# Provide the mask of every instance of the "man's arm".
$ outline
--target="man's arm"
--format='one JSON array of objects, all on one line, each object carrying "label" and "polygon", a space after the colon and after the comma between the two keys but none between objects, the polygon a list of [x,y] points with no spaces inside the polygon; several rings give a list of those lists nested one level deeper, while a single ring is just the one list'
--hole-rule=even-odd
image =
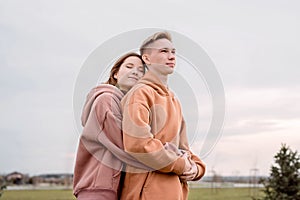
[{"label": "man's arm", "polygon": [[141,90],[142,91],[136,91],[130,95],[126,95],[122,101],[123,113],[123,120],[122,124],[123,132],[123,142],[125,151],[127,152],[141,162],[150,167],[165,173],[173,172],[179,175],[183,174],[184,171],[186,171],[186,164],[185,159],[178,155],[173,151],[165,149],[164,146],[160,140],[155,138],[151,132],[150,121],[150,108],[149,99],[151,99],[149,92]]},{"label": "man's arm", "polygon": [[191,151],[189,146],[187,137],[186,132],[186,124],[184,119],[183,118],[182,122],[180,134],[180,139],[179,148],[181,149],[189,152],[190,156],[189,158],[191,162],[195,164],[197,168],[197,172],[195,174],[195,168],[191,169],[191,171],[189,172],[184,173],[184,174],[181,178],[185,179],[186,180],[193,180],[193,181],[201,179],[205,173],[206,167],[202,160]]}]

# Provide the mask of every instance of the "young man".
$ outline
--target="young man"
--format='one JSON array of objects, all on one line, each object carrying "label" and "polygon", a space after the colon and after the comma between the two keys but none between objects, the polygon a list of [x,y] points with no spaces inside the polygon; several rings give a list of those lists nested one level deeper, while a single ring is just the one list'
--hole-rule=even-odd
[{"label": "young man", "polygon": [[187,181],[198,180],[204,175],[205,169],[204,163],[195,155],[190,151],[186,134],[186,129],[180,104],[168,87],[168,76],[173,73],[176,63],[175,49],[172,43],[170,34],[166,32],[158,32],[145,40],[140,49],[142,57],[148,68],[148,72],[145,75],[122,100],[123,116],[123,120],[122,124],[124,149],[138,160],[153,169],[155,171],[146,171],[127,165],[125,178],[121,196],[123,200],[153,199],[158,200],[184,200],[188,198],[188,190]]}]

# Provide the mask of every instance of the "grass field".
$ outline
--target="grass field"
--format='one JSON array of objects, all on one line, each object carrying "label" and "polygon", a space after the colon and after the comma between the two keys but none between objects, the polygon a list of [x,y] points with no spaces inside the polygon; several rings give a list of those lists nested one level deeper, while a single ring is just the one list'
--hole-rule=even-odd
[{"label": "grass field", "polygon": [[262,195],[262,193],[257,190],[253,191],[248,188],[221,188],[213,190],[208,188],[202,188],[198,189],[193,187],[190,191],[189,196],[189,200],[252,200],[252,196],[259,197],[256,195]]},{"label": "grass field", "polygon": [[[72,194],[72,190],[5,190],[3,194],[0,198],[2,200],[75,200]],[[208,188],[191,188],[189,195],[189,200],[242,200],[251,200],[250,193],[248,188],[228,188],[218,189],[213,191]]]}]

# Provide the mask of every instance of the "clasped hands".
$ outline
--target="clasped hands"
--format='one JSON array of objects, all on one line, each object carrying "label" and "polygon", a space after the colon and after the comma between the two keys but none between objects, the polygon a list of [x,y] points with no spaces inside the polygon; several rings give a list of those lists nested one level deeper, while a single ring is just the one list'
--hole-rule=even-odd
[{"label": "clasped hands", "polygon": [[189,152],[188,151],[184,151],[182,157],[185,161],[185,166],[183,174],[179,176],[180,180],[185,181],[191,181],[196,178],[196,177],[198,173],[198,168],[196,164],[191,158],[191,156]]},{"label": "clasped hands", "polygon": [[170,150],[176,153],[177,155],[182,157],[183,159],[184,157],[185,165],[183,172],[184,171],[182,175],[179,175],[180,180],[183,181],[191,181],[196,178],[196,177],[198,173],[198,168],[195,162],[191,159],[191,155],[189,151],[181,150],[177,148],[174,144],[170,143],[167,143],[164,145],[165,149]]}]

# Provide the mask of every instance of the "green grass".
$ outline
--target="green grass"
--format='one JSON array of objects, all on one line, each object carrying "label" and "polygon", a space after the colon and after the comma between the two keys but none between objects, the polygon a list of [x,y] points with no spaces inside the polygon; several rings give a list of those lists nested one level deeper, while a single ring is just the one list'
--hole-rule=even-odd
[{"label": "green grass", "polygon": [[[225,200],[251,200],[249,188],[232,188],[214,189],[214,190],[207,188],[191,188],[189,195],[189,200]],[[21,200],[19,199],[26,200],[75,200],[75,198],[72,194],[72,190],[5,190],[3,194],[0,198],[2,200]]]},{"label": "green grass", "polygon": [[205,200],[252,200],[252,196],[256,195],[255,197],[260,197],[258,196],[257,195],[262,195],[262,193],[258,190],[254,191],[249,189],[250,188],[220,188],[216,189],[202,188],[191,188],[189,194],[189,200],[200,200],[198,199]]},{"label": "green grass", "polygon": [[71,190],[5,190],[3,194],[0,198],[2,200],[74,200],[76,199],[73,195]]}]

